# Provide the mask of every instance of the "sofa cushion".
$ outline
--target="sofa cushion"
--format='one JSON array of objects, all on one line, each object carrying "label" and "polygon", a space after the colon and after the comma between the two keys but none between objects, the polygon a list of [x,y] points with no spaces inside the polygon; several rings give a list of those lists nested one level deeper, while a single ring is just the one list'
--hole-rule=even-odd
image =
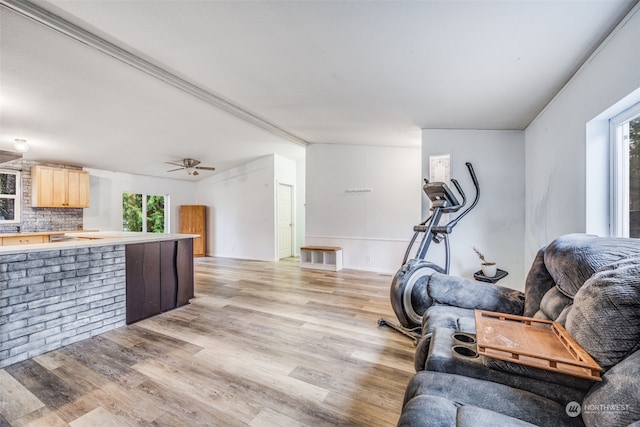
[{"label": "sofa cushion", "polygon": [[[592,380],[516,363],[488,357],[482,357],[482,361],[487,368],[493,371],[502,373],[511,377],[509,384],[515,387],[532,391],[540,395],[551,398],[557,401],[561,401],[565,398],[564,403],[574,400],[578,400],[583,397],[593,384]],[[494,380],[497,374],[487,375],[487,379]]]},{"label": "sofa cushion", "polygon": [[640,351],[637,351],[620,362],[603,375],[603,381],[595,384],[582,402],[582,417],[586,425],[590,427],[609,426],[626,426],[631,423],[640,421],[640,406],[638,398],[640,394]]},{"label": "sofa cushion", "polygon": [[[488,381],[452,374],[428,371],[421,371],[416,374],[409,383],[405,395],[405,408],[409,408],[409,402],[417,396],[425,395],[445,398],[460,405],[467,405],[474,406],[515,418],[540,426],[583,426],[581,417],[573,418],[568,416],[563,405],[530,392]],[[456,425],[454,424],[441,423],[436,419],[431,419],[431,425]],[[402,425],[414,425],[412,424],[398,424]]]},{"label": "sofa cushion", "polygon": [[564,326],[566,323],[566,321],[568,314],[571,310],[573,306],[573,304],[568,304],[562,311],[555,320],[557,322]]},{"label": "sofa cushion", "polygon": [[411,399],[404,407],[397,425],[401,427],[432,427],[436,426],[475,427],[494,427],[498,426],[521,427],[534,427],[535,425],[519,419],[493,411],[469,405],[463,405],[453,400],[437,396],[425,395],[418,395]]},{"label": "sofa cushion", "polygon": [[443,305],[435,305],[428,308],[423,317],[423,322],[422,331],[423,335],[432,332],[437,328],[446,328],[468,332],[475,333],[475,310],[466,308],[455,307]]},{"label": "sofa cushion", "polygon": [[414,367],[416,371],[424,370],[429,349],[431,337],[431,333],[438,328],[445,328],[467,332],[475,333],[475,318],[473,309],[454,307],[446,305],[435,305],[428,308],[423,316],[421,329],[422,335],[416,346],[416,351],[414,355]]},{"label": "sofa cushion", "polygon": [[457,409],[460,405],[453,401],[443,397],[427,395],[419,395],[412,398],[405,404],[400,418],[398,422],[397,426],[416,427],[445,426],[456,426],[456,419]]},{"label": "sofa cushion", "polygon": [[598,270],[602,267],[624,258],[640,256],[640,239],[618,238],[599,237],[585,234],[568,234],[557,238],[548,245],[544,252],[544,263],[549,273],[554,280],[559,290],[568,297],[573,297],[584,283]]},{"label": "sofa cushion", "polygon": [[493,427],[498,426],[521,427],[533,427],[535,425],[509,416],[485,409],[467,405],[465,405],[458,408],[456,420],[456,427]]},{"label": "sofa cushion", "polygon": [[514,314],[522,314],[524,304],[524,294],[519,291],[499,285],[462,278],[436,272],[431,275],[427,283],[427,292],[434,305],[445,305],[471,309],[477,309]]},{"label": "sofa cushion", "polygon": [[633,352],[640,348],[640,310],[638,305],[640,300],[640,256],[611,264],[592,276],[575,295],[573,307],[567,316],[566,329],[577,342],[606,370]]},{"label": "sofa cushion", "polygon": [[524,310],[523,315],[527,317],[532,317],[539,310],[541,301],[546,292],[555,286],[555,282],[549,273],[544,263],[544,252],[547,247],[542,247],[537,253],[527,275],[525,283],[525,293]]},{"label": "sofa cushion", "polygon": [[562,293],[560,291],[557,287],[553,287],[546,292],[540,303],[540,308],[537,313],[533,317],[535,318],[555,321],[560,315],[565,308],[573,303],[573,299],[568,297]]}]

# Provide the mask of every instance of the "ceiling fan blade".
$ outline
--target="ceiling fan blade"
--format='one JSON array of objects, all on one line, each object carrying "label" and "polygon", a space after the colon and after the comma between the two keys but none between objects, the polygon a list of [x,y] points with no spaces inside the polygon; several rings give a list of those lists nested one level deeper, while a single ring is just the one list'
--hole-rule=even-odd
[{"label": "ceiling fan blade", "polygon": [[166,162],[164,163],[176,166],[185,167],[183,166],[185,165],[176,163],[170,162]]},{"label": "ceiling fan blade", "polygon": [[184,167],[180,167],[180,168],[169,170],[166,172],[171,172],[180,170],[184,169]]},{"label": "ceiling fan blade", "polygon": [[208,167],[200,166],[196,166],[195,169],[204,170],[214,171],[216,169],[213,167]]}]

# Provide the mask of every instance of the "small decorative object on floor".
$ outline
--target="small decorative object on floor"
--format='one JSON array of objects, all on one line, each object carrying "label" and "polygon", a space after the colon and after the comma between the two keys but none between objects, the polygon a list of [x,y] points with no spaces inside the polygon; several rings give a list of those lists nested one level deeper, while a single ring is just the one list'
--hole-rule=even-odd
[{"label": "small decorative object on floor", "polygon": [[489,277],[493,277],[496,275],[497,271],[497,267],[495,262],[487,262],[483,254],[475,247],[473,247],[473,249],[479,257],[482,262],[481,265],[482,272],[484,276]]}]

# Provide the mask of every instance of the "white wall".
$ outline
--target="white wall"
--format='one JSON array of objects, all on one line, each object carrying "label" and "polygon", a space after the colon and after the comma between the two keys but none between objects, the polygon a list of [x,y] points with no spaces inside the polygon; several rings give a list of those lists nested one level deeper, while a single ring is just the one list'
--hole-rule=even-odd
[{"label": "white wall", "polygon": [[[590,121],[640,87],[640,6],[636,6],[623,22],[584,65],[525,131],[526,187],[525,244],[525,262],[530,262],[539,248],[561,234],[594,231],[600,233],[608,227],[593,223],[587,229],[587,222],[602,221],[602,203],[608,202],[606,196],[592,194],[587,197],[587,184],[597,173],[599,179],[606,180],[608,176],[600,176],[608,169],[606,148],[597,146],[593,156],[587,156],[587,146],[599,143],[587,138],[587,126],[591,136],[607,144],[606,134],[599,125],[588,126]],[[600,186],[600,191],[606,191],[607,186]]]},{"label": "white wall", "polygon": [[[450,235],[451,257],[451,275],[473,278],[473,273],[480,269],[480,261],[473,250],[474,246],[484,253],[487,260],[496,262],[498,267],[510,273],[498,284],[518,289],[524,289],[525,272],[530,265],[523,265],[522,254],[524,227],[524,133],[520,131],[452,130],[438,130],[424,129],[422,135],[422,176],[429,178],[429,155],[451,154],[451,177],[459,181],[468,198],[467,207],[472,202],[475,192],[472,181],[465,165],[466,161],[472,163],[480,184],[480,199],[477,206],[461,220]],[[444,259],[444,244],[431,245],[429,258],[441,265]],[[457,214],[452,214],[452,220]]]},{"label": "white wall", "polygon": [[[338,246],[343,247],[343,267],[348,268],[393,273],[398,269],[407,244],[412,234],[412,226],[420,222],[421,191],[420,152],[419,148],[398,148],[326,144],[313,144],[307,147],[306,162],[306,244]],[[371,190],[367,192],[351,192],[347,190]]]},{"label": "white wall", "polygon": [[168,232],[175,233],[179,232],[179,204],[196,204],[195,189],[195,183],[185,181],[144,176],[95,169],[85,168],[90,174],[90,208],[84,209],[83,225],[85,229],[111,230],[122,230],[122,193],[126,192],[133,193],[143,193],[157,195],[169,195],[170,205],[170,223]]},{"label": "white wall", "polygon": [[221,173],[196,183],[197,198],[198,204],[208,205],[207,255],[225,257],[276,261],[275,244],[275,189],[274,156],[266,156],[241,166]]}]

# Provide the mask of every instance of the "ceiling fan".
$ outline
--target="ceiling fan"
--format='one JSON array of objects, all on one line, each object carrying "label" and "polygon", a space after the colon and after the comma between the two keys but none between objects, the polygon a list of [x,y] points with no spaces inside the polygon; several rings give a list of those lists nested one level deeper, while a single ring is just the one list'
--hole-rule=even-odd
[{"label": "ceiling fan", "polygon": [[189,175],[197,176],[199,174],[198,170],[204,170],[213,171],[216,169],[213,167],[198,166],[201,162],[197,160],[187,158],[182,160],[182,164],[167,162],[165,163],[177,166],[179,166],[179,168],[169,170],[166,172],[171,172],[179,170],[186,170]]}]

